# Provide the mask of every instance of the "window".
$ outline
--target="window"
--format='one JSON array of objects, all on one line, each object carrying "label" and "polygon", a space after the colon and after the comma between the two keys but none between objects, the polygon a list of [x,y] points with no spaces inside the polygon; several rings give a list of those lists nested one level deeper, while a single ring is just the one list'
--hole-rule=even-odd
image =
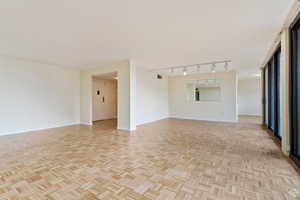
[{"label": "window", "polygon": [[268,128],[272,131],[274,132],[275,128],[275,105],[274,107],[275,100],[274,91],[275,93],[275,88],[274,71],[274,61],[273,56],[268,65],[268,94],[269,98],[268,107],[268,114],[269,118],[268,119]]},{"label": "window", "polygon": [[276,109],[275,116],[275,135],[280,138],[282,137],[282,134],[280,129],[281,125],[281,117],[280,119],[281,114],[280,93],[280,75],[281,57],[281,48],[279,47],[274,56],[274,71],[275,89],[275,111]]},{"label": "window", "polygon": [[270,60],[265,71],[267,71],[267,77],[266,74],[267,80],[267,92],[266,92],[268,96],[267,101],[268,112],[267,115],[268,128],[272,131],[274,135],[281,139],[280,122],[280,76],[281,48],[279,47]]},{"label": "window", "polygon": [[292,26],[291,31],[291,87],[291,130],[292,134],[291,141],[291,153],[293,158],[299,166],[300,162],[300,125],[299,127],[300,121],[300,115],[299,117],[300,111],[300,20],[296,21]]},{"label": "window", "polygon": [[262,97],[262,103],[263,107],[262,112],[263,120],[263,124],[266,124],[267,123],[266,108],[267,107],[266,104],[267,106],[266,100],[267,102],[266,89],[266,85],[267,87],[266,80],[266,66],[262,71],[262,92],[263,90]]}]

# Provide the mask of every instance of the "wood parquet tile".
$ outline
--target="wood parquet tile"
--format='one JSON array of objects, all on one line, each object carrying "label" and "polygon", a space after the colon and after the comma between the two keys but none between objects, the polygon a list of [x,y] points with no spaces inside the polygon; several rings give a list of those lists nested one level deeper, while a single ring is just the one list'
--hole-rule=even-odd
[{"label": "wood parquet tile", "polygon": [[258,123],[251,123],[256,119],[241,118],[241,123],[218,123],[199,121],[168,119],[140,126],[136,131],[130,133],[116,130],[114,120],[98,122],[92,128],[87,126],[74,126],[0,137],[0,200],[7,200],[220,200],[281,200],[300,199],[300,176],[291,165],[283,156],[278,147]]}]

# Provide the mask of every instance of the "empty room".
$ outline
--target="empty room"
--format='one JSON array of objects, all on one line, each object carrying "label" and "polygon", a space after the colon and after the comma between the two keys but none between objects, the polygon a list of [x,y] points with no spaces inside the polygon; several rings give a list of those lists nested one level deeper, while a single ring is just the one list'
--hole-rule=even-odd
[{"label": "empty room", "polygon": [[2,1],[0,10],[0,200],[295,200],[300,199],[300,14],[300,0],[255,0],[247,1],[229,0],[225,1],[197,0],[186,1],[178,0],[128,0],[122,1],[84,0],[19,1]]}]

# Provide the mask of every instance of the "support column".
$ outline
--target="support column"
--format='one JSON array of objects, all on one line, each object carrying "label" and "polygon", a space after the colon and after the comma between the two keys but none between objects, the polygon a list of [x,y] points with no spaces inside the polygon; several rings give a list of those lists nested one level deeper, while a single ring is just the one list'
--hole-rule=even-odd
[{"label": "support column", "polygon": [[130,131],[132,131],[136,130],[136,66],[135,66],[133,61],[131,59],[129,64],[130,70]]},{"label": "support column", "polygon": [[290,98],[289,86],[290,66],[290,61],[289,54],[290,50],[289,39],[289,30],[288,28],[284,28],[281,35],[281,65],[280,72],[281,76],[280,83],[280,93],[281,111],[280,113],[281,123],[282,143],[282,150],[285,155],[289,156],[290,152]]}]

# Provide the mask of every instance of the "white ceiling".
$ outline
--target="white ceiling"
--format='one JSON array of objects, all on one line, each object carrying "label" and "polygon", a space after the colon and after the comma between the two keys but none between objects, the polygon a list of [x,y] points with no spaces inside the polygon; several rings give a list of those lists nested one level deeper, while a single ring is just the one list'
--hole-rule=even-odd
[{"label": "white ceiling", "polygon": [[280,29],[280,25],[290,5],[293,0],[187,0],[88,0],[51,0],[47,1],[35,0],[10,0],[2,3],[0,9],[0,55],[23,58],[71,67],[82,67],[86,65],[110,60],[131,59],[140,66],[150,68],[158,68],[228,59],[232,60],[233,67],[241,69],[242,74],[256,73],[274,38]]}]

